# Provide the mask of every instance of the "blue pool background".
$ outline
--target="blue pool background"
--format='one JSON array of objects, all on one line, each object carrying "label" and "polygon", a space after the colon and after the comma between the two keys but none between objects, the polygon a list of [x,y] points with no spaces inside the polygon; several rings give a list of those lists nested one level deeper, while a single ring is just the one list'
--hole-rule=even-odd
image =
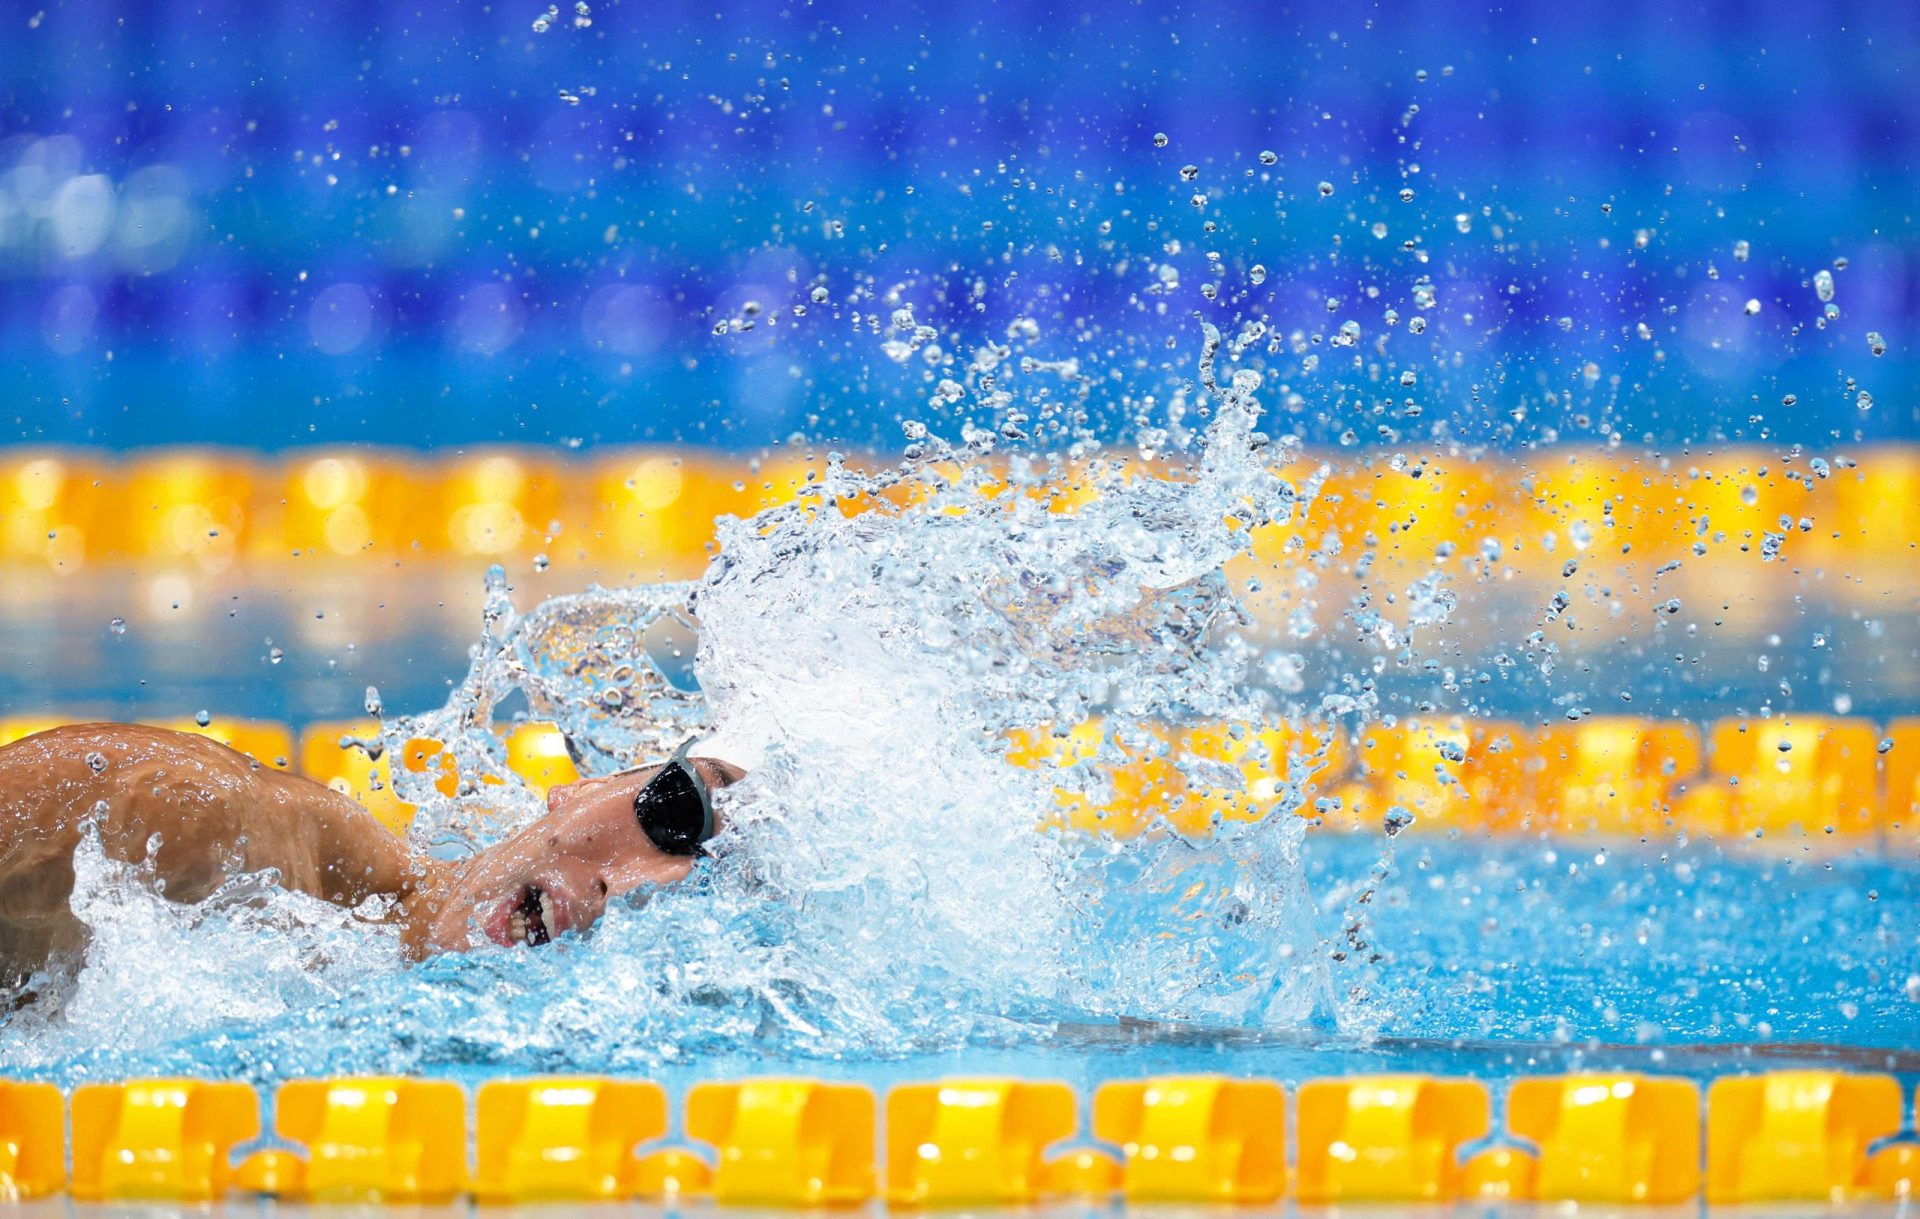
[{"label": "blue pool background", "polygon": [[[880,352],[896,285],[926,323],[984,342],[1022,315],[1040,320],[1044,355],[1083,357],[1101,385],[1089,408],[1108,436],[1124,436],[1128,395],[1160,394],[1193,375],[1198,315],[1222,324],[1262,306],[1284,327],[1331,328],[1330,296],[1369,325],[1422,274],[1443,291],[1417,388],[1420,428],[1505,448],[1615,436],[1666,447],[1735,440],[1831,449],[1919,437],[1920,8],[1858,5],[1395,5],[1355,11],[1253,4],[1146,6],[648,4],[594,0],[534,33],[545,4],[31,3],[0,16],[0,441],[110,448],[201,442],[268,451],[316,443],[605,445],[666,439],[751,452],[791,434],[891,447],[928,388]],[[1856,1066],[1916,1070],[1919,877],[1909,859],[1637,845],[1462,842],[1400,843],[1372,916],[1387,1041],[1309,1030],[1263,1039],[1110,1028],[893,1064],[898,1076],[1006,1067],[1076,1079],[1222,1064],[1298,1078],[1366,1067],[1502,1074],[1606,1064],[1699,1072],[1774,1061],[1773,1042]],[[472,636],[478,569],[382,586],[290,587],[276,572],[211,588],[189,624],[108,634],[134,583],[17,581],[6,628],[10,709],[156,717],[213,710],[301,720],[356,712],[370,683],[407,710],[438,700]],[[1663,654],[1605,661],[1589,680],[1696,719],[1779,702],[1883,717],[1912,712],[1913,602],[1863,615],[1795,596],[1777,668],[1752,670],[1748,638],[1721,644],[1711,679],[1662,678]],[[481,1072],[504,1065],[462,1055],[460,1018],[495,1014],[475,976],[445,964],[417,984],[446,1005],[424,1041],[397,1043],[385,988],[268,1022],[83,1055],[45,1069],[68,1080],[138,1068],[274,1075],[383,1068]],[[1327,373],[1278,426],[1338,445],[1374,382]],[[1346,889],[1373,875],[1380,843],[1326,836],[1305,857],[1330,930]],[[668,1075],[735,1073],[765,1065],[751,1045],[713,1045]],[[1520,678],[1486,705],[1515,715],[1550,703],[1553,683]],[[1487,651],[1524,634],[1538,606],[1477,622]],[[1823,329],[1811,274],[1839,260],[1839,318]],[[331,622],[368,602],[397,609],[347,642]],[[805,322],[739,328],[751,300],[768,312],[815,304]],[[1389,701],[1431,697],[1432,681],[1387,679]],[[1153,261],[1181,268],[1180,287],[1154,296]],[[1213,251],[1236,292],[1206,299]],[[1831,632],[1831,652],[1793,646]],[[811,1060],[810,1073],[868,1069]]]},{"label": "blue pool background", "polygon": [[[1919,317],[1920,9],[1900,4],[1407,4],[1348,10],[1246,3],[1157,5],[659,4],[594,0],[582,29],[569,2],[546,34],[532,31],[546,4],[76,3],[14,6],[0,41],[0,390],[13,440],[118,445],[208,441],[271,448],[316,441],[596,443],[668,438],[750,450],[799,429],[820,438],[891,445],[926,391],[837,308],[859,286],[907,285],[923,322],[985,338],[1022,313],[1042,320],[1057,355],[1113,352],[1095,416],[1117,431],[1121,391],[1151,392],[1192,371],[1195,311],[1222,322],[1264,301],[1282,324],[1331,326],[1321,303],[1431,273],[1444,292],[1434,367],[1419,388],[1426,420],[1498,445],[1593,434],[1600,424],[1659,444],[1721,437],[1821,443],[1920,436],[1914,321]],[[782,309],[818,281],[833,292],[834,318],[714,335],[749,300]],[[1201,299],[1203,245],[1238,273],[1263,259],[1276,273],[1238,301]],[[1163,313],[1140,305],[1146,259],[1189,266]],[[1822,331],[1809,276],[1838,259],[1840,319]],[[1347,424],[1312,402],[1285,426],[1330,442]],[[1188,199],[1208,189],[1220,230],[1204,241]],[[1414,267],[1395,248],[1411,224],[1433,258]],[[1577,373],[1591,360],[1618,388],[1581,395]],[[1182,345],[1170,368],[1136,366],[1172,336]],[[1277,181],[1249,185],[1259,151],[1275,151]],[[967,289],[982,276],[994,286],[976,312]],[[1631,341],[1643,321],[1663,342]],[[886,316],[871,300],[843,312]]]}]

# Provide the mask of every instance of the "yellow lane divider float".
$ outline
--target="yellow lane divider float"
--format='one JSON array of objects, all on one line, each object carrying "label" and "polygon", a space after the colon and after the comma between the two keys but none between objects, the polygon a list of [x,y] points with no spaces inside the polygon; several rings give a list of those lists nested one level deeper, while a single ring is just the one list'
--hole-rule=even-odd
[{"label": "yellow lane divider float", "polygon": [[[277,458],[239,450],[165,448],[124,453],[0,446],[0,563],[34,564],[68,576],[97,564],[160,564],[179,571],[221,572],[245,562],[547,558],[556,567],[601,566],[614,575],[683,577],[699,571],[712,551],[714,518],[793,501],[825,467],[798,454],[755,458],[683,446],[606,449],[585,455],[532,446],[422,453],[368,446],[298,450]],[[1907,576],[1920,523],[1920,446],[1886,445],[1862,449],[1842,466],[1811,471],[1768,450],[1738,449],[1676,461],[1653,454],[1571,448],[1512,455],[1435,452],[1401,462],[1385,454],[1317,450],[1279,473],[1303,481],[1325,466],[1330,472],[1311,512],[1290,526],[1265,526],[1255,538],[1256,561],[1289,564],[1288,546],[1317,550],[1331,537],[1346,555],[1375,554],[1381,576],[1425,571],[1441,552],[1501,554],[1517,570],[1531,557],[1566,553],[1582,533],[1596,540],[1585,562],[1644,571],[1686,553],[1685,581],[1713,562],[1757,562],[1767,532],[1784,532],[1795,570],[1831,574],[1837,595],[1860,582],[1863,596]],[[1067,513],[1098,494],[1077,469],[1027,493]],[[984,498],[1005,493],[1007,464],[1000,461],[980,484]],[[872,508],[871,497],[859,494],[837,505],[849,515]],[[1557,575],[1561,559],[1533,562],[1543,581]],[[1701,540],[1716,547],[1705,564],[1692,555]]]},{"label": "yellow lane divider float", "polygon": [[[1130,838],[1161,819],[1183,834],[1203,836],[1220,823],[1258,818],[1294,785],[1301,813],[1337,830],[1377,830],[1397,808],[1412,816],[1412,833],[1663,835],[1678,832],[1713,838],[1812,837],[1858,846],[1912,830],[1920,813],[1920,718],[1881,725],[1858,718],[1792,714],[1769,719],[1726,718],[1701,731],[1689,723],[1610,717],[1531,730],[1513,722],[1442,717],[1366,726],[1351,734],[1331,726],[1203,726],[1108,746],[1120,765],[1094,764],[1106,727],[1090,720],[1056,736],[1041,729],[1009,734],[1008,762],[1057,774],[1055,809],[1042,820],[1047,825]],[[296,735],[278,722],[212,718],[206,725],[179,719],[163,725],[208,736],[275,768],[295,770],[357,800],[397,833],[410,823],[414,809],[395,793],[391,757],[368,752],[379,728],[371,719],[315,723]],[[539,793],[579,778],[561,735],[551,723],[523,722],[500,727],[508,767]],[[399,760],[408,772],[433,774],[436,790],[454,796],[460,779],[437,742],[414,739]],[[0,746],[87,715],[0,717]],[[1227,785],[1189,788],[1179,765],[1187,761],[1205,762]]]},{"label": "yellow lane divider float", "polygon": [[[0,1195],[20,1199],[68,1192],[75,1200],[209,1202],[237,1192],[316,1202],[415,1204],[471,1195],[484,1203],[582,1202],[640,1197],[708,1197],[722,1205],[805,1207],[862,1204],[878,1196],[901,1208],[1021,1205],[1049,1197],[1123,1198],[1130,1202],[1268,1205],[1288,1192],[1286,1093],[1276,1080],[1175,1076],[1106,1083],[1091,1097],[1093,1143],[1077,1142],[1081,1101],[1065,1083],[984,1078],[901,1084],[887,1095],[885,1145],[877,1147],[875,1094],[861,1085],[788,1078],[694,1084],[683,1101],[684,1138],[671,1140],[667,1095],[654,1083],[585,1077],[490,1081],[477,1092],[477,1167],[468,1167],[467,1094],[452,1082],[379,1077],[290,1082],[274,1096],[275,1134],[295,1147],[241,1152],[260,1137],[260,1097],[245,1084],[168,1079],[79,1086],[72,1094],[72,1174],[68,1174],[62,1095],[48,1084],[0,1083]],[[1848,1201],[1910,1197],[1920,1176],[1920,1142],[1899,1135],[1911,1111],[1894,1076],[1786,1070],[1714,1081],[1702,1121],[1700,1089],[1690,1080],[1627,1073],[1521,1078],[1507,1090],[1505,1130],[1494,1127],[1488,1089],[1476,1081],[1398,1075],[1311,1081],[1299,1088],[1293,1197],[1309,1204],[1487,1201],[1634,1204]]]}]

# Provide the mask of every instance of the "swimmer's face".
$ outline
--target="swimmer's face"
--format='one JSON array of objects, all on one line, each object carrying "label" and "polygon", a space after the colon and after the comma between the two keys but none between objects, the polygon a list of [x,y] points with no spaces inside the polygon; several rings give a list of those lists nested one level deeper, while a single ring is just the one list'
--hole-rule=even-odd
[{"label": "swimmer's face", "polygon": [[[452,873],[445,889],[435,894],[426,918],[427,951],[461,951],[487,940],[505,946],[543,944],[568,931],[582,931],[598,920],[611,898],[680,880],[691,870],[692,858],[663,852],[644,833],[635,815],[635,795],[662,767],[649,767],[560,786],[549,793],[547,814],[505,840],[463,862]],[[714,793],[745,776],[738,768],[712,758],[693,758],[692,762]]]}]

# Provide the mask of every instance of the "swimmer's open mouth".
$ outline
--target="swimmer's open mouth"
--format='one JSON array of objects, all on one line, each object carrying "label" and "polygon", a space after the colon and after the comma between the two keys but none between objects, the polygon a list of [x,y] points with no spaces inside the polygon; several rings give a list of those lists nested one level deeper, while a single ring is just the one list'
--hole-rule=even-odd
[{"label": "swimmer's open mouth", "polygon": [[508,943],[513,944],[543,945],[550,942],[556,923],[552,899],[546,891],[537,886],[529,885],[525,889],[520,900],[513,909],[508,924]]}]

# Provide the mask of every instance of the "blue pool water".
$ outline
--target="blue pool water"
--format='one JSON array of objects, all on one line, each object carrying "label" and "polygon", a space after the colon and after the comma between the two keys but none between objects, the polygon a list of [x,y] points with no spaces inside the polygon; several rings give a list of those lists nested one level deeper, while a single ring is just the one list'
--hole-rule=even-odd
[{"label": "blue pool water", "polygon": [[[1775,478],[1844,472],[1864,445],[1920,438],[1920,245],[1912,237],[1920,9],[1891,5],[1860,22],[1776,0],[1741,16],[1671,5],[1583,18],[1548,0],[1471,13],[1443,3],[1391,15],[1233,5],[1076,12],[992,2],[965,16],[844,1],[700,10],[594,0],[551,30],[529,9],[218,3],[148,13],[82,0],[18,18],[0,46],[0,444],[30,446],[530,446],[570,461],[623,445],[692,445],[822,468],[802,502],[721,526],[721,556],[696,589],[615,589],[582,611],[580,581],[535,559],[537,520],[508,587],[474,562],[380,555],[375,572],[264,554],[191,575],[133,548],[76,576],[14,540],[0,570],[0,710],[9,715],[338,719],[381,705],[389,754],[417,733],[489,787],[483,809],[402,775],[418,849],[459,857],[539,814],[542,798],[497,764],[490,728],[521,714],[564,723],[603,773],[710,730],[756,751],[720,839],[691,882],[618,907],[585,938],[408,963],[392,929],[244,876],[194,907],[164,902],[141,869],[82,844],[74,903],[93,940],[0,1012],[0,1070],[67,1083],[168,1071],[257,1081],[368,1071],[460,1077],[584,1070],[688,1080],[780,1071],[873,1081],[998,1070],[1073,1080],[1210,1068],[1299,1079],[1361,1069],[1487,1077],[1615,1065],[1692,1074],[1810,1061],[1920,1075],[1920,851],[1911,837],[1871,841],[1348,833],[1304,825],[1290,790],[1257,822],[1199,840],[1035,833],[1060,781],[1093,799],[1103,780],[1006,765],[1006,734],[1100,721],[1151,749],[1154,726],[1336,719],[1349,731],[1417,714],[1505,716],[1535,726],[1610,711],[1695,720],[1811,712],[1888,720],[1920,708],[1913,538],[1846,538],[1861,554],[1829,567],[1837,520],[1742,518],[1702,480],[1648,494],[1645,475],[1560,493],[1584,508],[1453,530],[1483,456],[1529,486],[1570,445],[1682,472],[1735,448]],[[1327,534],[1315,464],[1328,453],[1366,464],[1379,527]],[[675,613],[699,629],[669,677],[638,640]],[[829,500],[924,492],[914,508],[843,519]],[[1099,493],[1057,515],[1040,501],[1070,476]],[[1627,559],[1636,509],[1674,526]],[[1250,534],[1305,526],[1254,569]],[[883,454],[865,474],[840,467],[836,451]]]}]

